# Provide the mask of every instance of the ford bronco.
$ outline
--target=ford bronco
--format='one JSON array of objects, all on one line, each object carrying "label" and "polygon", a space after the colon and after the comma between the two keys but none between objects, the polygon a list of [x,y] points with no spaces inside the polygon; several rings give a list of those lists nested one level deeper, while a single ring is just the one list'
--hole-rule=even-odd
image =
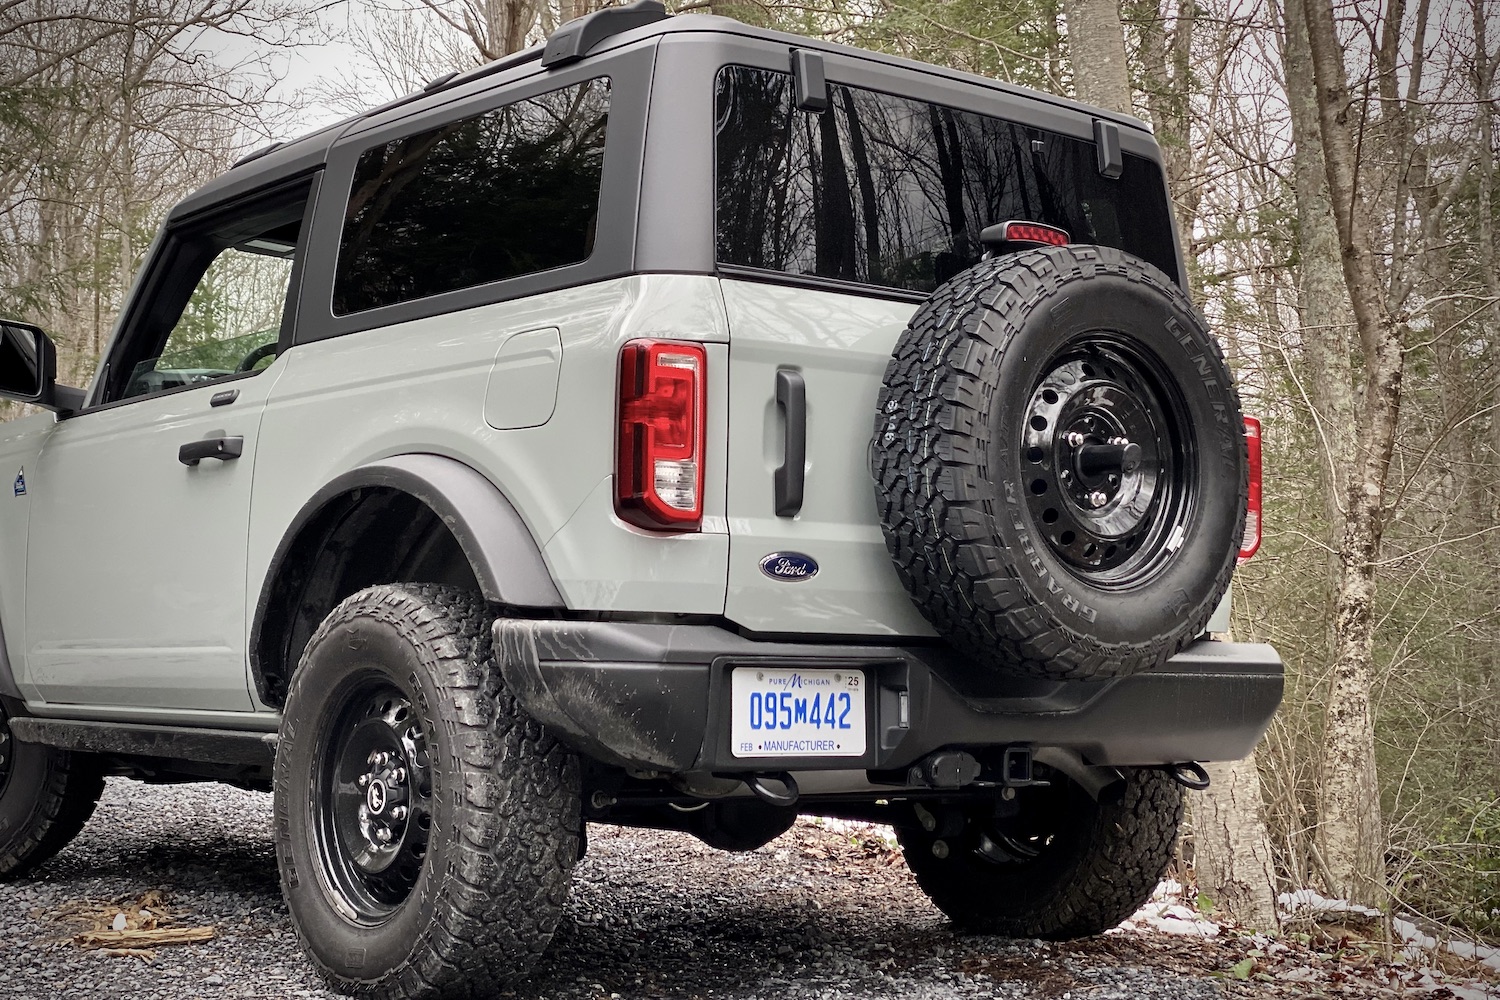
[{"label": "ford bronco", "polygon": [[670,17],[652,0],[573,20],[541,44],[241,162],[172,209],[150,250],[89,388],[58,386],[52,342],[24,322],[0,325],[0,393],[40,409],[0,426],[0,877],[18,878],[60,850],[87,820],[108,775],[158,782],[213,780],[270,792],[283,896],[309,959],[335,989],[387,997],[466,996],[522,974],[554,933],[590,822],[680,829],[724,850],[756,850],[808,813],[891,824],[920,886],[957,925],[995,934],[1063,939],[1109,929],[1150,895],[1171,855],[1187,788],[1205,783],[1202,764],[1250,754],[1281,700],[1283,667],[1271,647],[1210,639],[1237,557],[1259,537],[1259,446],[1216,341],[1190,303],[1157,145],[1143,122],[976,76],[699,15]]}]

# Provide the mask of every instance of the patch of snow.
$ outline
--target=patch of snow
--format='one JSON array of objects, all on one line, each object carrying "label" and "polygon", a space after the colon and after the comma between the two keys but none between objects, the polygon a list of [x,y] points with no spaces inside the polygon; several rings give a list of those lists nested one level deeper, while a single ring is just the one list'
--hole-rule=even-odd
[{"label": "patch of snow", "polygon": [[1373,919],[1383,917],[1381,911],[1345,900],[1327,897],[1310,888],[1304,888],[1291,892],[1279,894],[1277,898],[1279,913],[1282,920],[1317,918],[1332,916],[1351,915]]},{"label": "patch of snow", "polygon": [[1134,930],[1152,930],[1177,935],[1207,938],[1219,936],[1221,930],[1220,925],[1186,903],[1183,887],[1175,881],[1167,880],[1159,884],[1152,896],[1137,912],[1120,925],[1116,932]]},{"label": "patch of snow", "polygon": [[[1412,921],[1395,917],[1391,922],[1392,934],[1403,943],[1402,954],[1415,965],[1430,962],[1435,955],[1445,951],[1461,959],[1476,962],[1500,974],[1500,949],[1461,938],[1441,940],[1423,931]],[[1278,909],[1282,920],[1307,919],[1334,919],[1350,915],[1374,919],[1383,915],[1377,910],[1340,899],[1327,897],[1310,888],[1277,895]],[[1418,987],[1426,989],[1446,988],[1460,1000],[1500,1000],[1500,985],[1475,981],[1460,984],[1436,969],[1421,967]]]},{"label": "patch of snow", "polygon": [[1445,950],[1462,959],[1476,962],[1500,973],[1500,949],[1457,938],[1443,941],[1423,932],[1413,923],[1404,919],[1397,918],[1392,920],[1392,929],[1397,938],[1406,942],[1405,954],[1414,959],[1420,959],[1423,955]]},{"label": "patch of snow", "polygon": [[1500,994],[1500,987],[1476,982],[1463,985],[1447,982],[1441,985],[1458,1000],[1495,1000]]}]

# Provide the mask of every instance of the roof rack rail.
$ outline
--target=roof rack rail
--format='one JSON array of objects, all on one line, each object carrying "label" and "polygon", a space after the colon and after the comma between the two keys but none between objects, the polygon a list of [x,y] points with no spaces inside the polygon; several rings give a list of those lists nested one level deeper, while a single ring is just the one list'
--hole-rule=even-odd
[{"label": "roof rack rail", "polygon": [[231,165],[231,169],[237,167],[266,155],[285,145],[285,143],[280,141],[275,141],[268,145],[255,150],[239,158]]},{"label": "roof rack rail", "polygon": [[605,8],[567,23],[555,31],[547,40],[541,63],[543,67],[561,66],[583,59],[592,49],[607,38],[631,29],[663,20],[669,16],[662,0],[638,0],[634,3]]},{"label": "roof rack rail", "polygon": [[539,59],[543,50],[541,45],[534,45],[491,61],[474,68],[458,73],[447,78],[432,81],[428,86],[434,89],[448,89],[482,77]]}]

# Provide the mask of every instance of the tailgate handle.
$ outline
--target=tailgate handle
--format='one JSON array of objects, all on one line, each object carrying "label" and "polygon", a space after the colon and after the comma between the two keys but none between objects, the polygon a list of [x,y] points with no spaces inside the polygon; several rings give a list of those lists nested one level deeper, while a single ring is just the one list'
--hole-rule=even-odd
[{"label": "tailgate handle", "polygon": [[799,372],[788,369],[779,369],[776,374],[776,402],[785,419],[784,463],[774,471],[774,486],[775,514],[780,517],[795,517],[800,511],[803,503],[806,450],[806,395],[804,379]]}]

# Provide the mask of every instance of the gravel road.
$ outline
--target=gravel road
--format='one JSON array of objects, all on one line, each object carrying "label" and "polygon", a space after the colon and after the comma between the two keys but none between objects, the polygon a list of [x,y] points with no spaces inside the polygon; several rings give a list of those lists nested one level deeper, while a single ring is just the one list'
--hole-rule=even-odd
[{"label": "gravel road", "polygon": [[[1210,975],[1237,961],[1227,942],[1135,933],[1060,945],[957,936],[920,893],[897,855],[876,838],[833,832],[806,822],[756,854],[732,855],[710,850],[685,835],[592,827],[589,855],[576,870],[570,907],[551,950],[535,975],[502,996],[598,1000],[608,997],[871,1000],[948,1000],[981,997],[1111,1000],[1182,1000],[1262,993],[1255,986]],[[270,796],[210,785],[160,788],[113,778],[92,823],[72,846],[28,879],[0,886],[0,994],[9,1000],[126,996],[133,998],[330,997],[303,960],[280,900],[270,835]],[[77,947],[67,914],[95,904],[111,908],[158,890],[176,926],[212,926],[216,936],[207,943],[157,949],[153,958],[117,957]]]}]

